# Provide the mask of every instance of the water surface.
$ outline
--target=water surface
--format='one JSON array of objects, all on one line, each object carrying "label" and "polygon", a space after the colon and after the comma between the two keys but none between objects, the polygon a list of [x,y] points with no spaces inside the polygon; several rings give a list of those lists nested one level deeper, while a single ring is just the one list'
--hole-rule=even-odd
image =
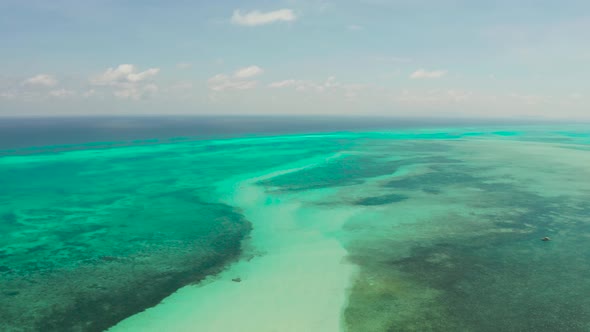
[{"label": "water surface", "polygon": [[[583,126],[440,126],[427,128],[368,129],[344,132],[250,135],[212,139],[174,139],[171,135],[148,141],[118,140],[38,147],[11,145],[0,159],[0,304],[1,331],[101,331],[116,325],[114,330],[311,331],[589,331],[590,255],[586,245],[590,237],[590,170],[590,136]],[[539,241],[548,235],[553,241]]]}]

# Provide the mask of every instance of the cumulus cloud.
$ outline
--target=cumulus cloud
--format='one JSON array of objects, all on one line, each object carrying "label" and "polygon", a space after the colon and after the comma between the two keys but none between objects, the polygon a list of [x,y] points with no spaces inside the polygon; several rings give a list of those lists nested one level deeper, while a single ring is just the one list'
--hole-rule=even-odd
[{"label": "cumulus cloud", "polygon": [[296,80],[292,79],[274,82],[268,85],[269,88],[287,88],[291,87],[298,91],[310,91],[323,92],[327,90],[342,86],[333,76],[327,79],[323,82],[317,82],[306,80]]},{"label": "cumulus cloud", "polygon": [[250,66],[238,70],[235,72],[234,77],[237,78],[242,79],[257,76],[263,73],[263,69],[257,66]]},{"label": "cumulus cloud", "polygon": [[333,76],[331,76],[322,81],[289,79],[280,81],[273,82],[267,85],[268,88],[277,90],[282,89],[290,90],[305,95],[305,99],[313,96],[323,98],[334,98],[331,100],[336,100],[350,102],[357,102],[369,93],[371,93],[369,87],[363,84],[345,83],[339,81]]},{"label": "cumulus cloud", "polygon": [[49,94],[50,96],[58,98],[64,98],[75,95],[75,92],[71,90],[67,90],[62,88],[63,89],[54,90],[50,91]]},{"label": "cumulus cloud", "polygon": [[208,80],[208,84],[210,89],[217,92],[221,91],[230,90],[244,90],[251,89],[256,87],[257,83],[256,81],[246,81],[236,80],[226,75],[222,74],[218,74]]},{"label": "cumulus cloud", "polygon": [[116,97],[133,99],[137,100],[158,91],[158,86],[151,82],[151,79],[160,72],[160,68],[151,68],[140,72],[134,64],[122,64],[114,68],[108,68],[105,72],[90,79],[90,83],[97,86],[102,86],[111,87],[114,89],[113,93]]},{"label": "cumulus cloud", "polygon": [[156,75],[159,73],[160,69],[156,68],[151,68],[147,70],[139,73],[132,73],[127,76],[127,79],[131,82],[138,82],[143,81],[148,78]]},{"label": "cumulus cloud", "polygon": [[114,91],[114,96],[125,99],[132,99],[137,100],[142,98],[150,94],[156,93],[160,89],[154,84],[146,84],[148,85],[136,86],[131,86],[121,89]]},{"label": "cumulus cloud", "polygon": [[430,71],[423,69],[418,69],[417,71],[413,72],[410,76],[411,79],[427,79],[440,78],[446,75],[448,71],[444,70],[436,70]]},{"label": "cumulus cloud", "polygon": [[147,79],[158,74],[160,70],[159,68],[151,68],[145,71],[141,72],[137,72],[136,66],[131,64],[122,64],[115,68],[109,68],[103,73],[91,79],[91,83],[98,85],[116,85],[122,83],[134,83],[142,81]]},{"label": "cumulus cloud", "polygon": [[295,21],[297,18],[293,11],[290,9],[281,9],[275,11],[263,12],[256,10],[245,13],[243,13],[239,10],[235,10],[231,18],[231,22],[238,25],[249,26],[256,26],[269,24],[277,22],[288,22]]},{"label": "cumulus cloud", "polygon": [[261,75],[264,71],[261,67],[254,65],[242,68],[235,71],[232,75],[218,74],[212,77],[208,81],[208,85],[211,91],[219,92],[229,90],[246,90],[255,88],[257,85],[257,81],[251,80],[254,77]]},{"label": "cumulus cloud", "polygon": [[52,87],[56,85],[57,85],[58,81],[52,76],[47,74],[40,74],[27,79],[23,82],[23,85],[28,86],[37,86]]},{"label": "cumulus cloud", "polygon": [[91,79],[91,83],[97,85],[110,85],[114,84],[118,82],[127,81],[127,76],[135,71],[135,66],[130,64],[122,64],[115,68],[109,68],[103,73]]},{"label": "cumulus cloud", "polygon": [[286,80],[274,82],[269,84],[269,87],[272,88],[283,88],[292,86],[296,85],[298,81],[291,79],[290,80]]}]

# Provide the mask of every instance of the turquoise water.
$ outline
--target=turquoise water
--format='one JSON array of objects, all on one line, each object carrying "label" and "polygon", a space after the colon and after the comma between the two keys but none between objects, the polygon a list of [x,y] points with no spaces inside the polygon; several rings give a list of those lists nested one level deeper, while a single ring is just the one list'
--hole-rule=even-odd
[{"label": "turquoise water", "polygon": [[[351,331],[590,331],[590,253],[586,247],[590,236],[590,136],[584,127],[515,127],[505,128],[477,127],[241,138],[154,144],[131,144],[98,150],[95,145],[78,145],[52,153],[25,153],[0,157],[0,287],[0,331],[101,331],[130,316],[155,305],[182,286],[194,284],[235,264],[252,260],[250,235],[258,223],[243,208],[224,197],[234,192],[245,179],[257,179],[254,184],[269,195],[259,208],[298,203],[299,218],[289,227],[311,229],[336,242],[346,251],[345,263],[359,268],[346,292],[347,301],[341,312],[341,330]],[[548,235],[553,241],[539,241]],[[260,249],[255,255],[269,255]]]}]

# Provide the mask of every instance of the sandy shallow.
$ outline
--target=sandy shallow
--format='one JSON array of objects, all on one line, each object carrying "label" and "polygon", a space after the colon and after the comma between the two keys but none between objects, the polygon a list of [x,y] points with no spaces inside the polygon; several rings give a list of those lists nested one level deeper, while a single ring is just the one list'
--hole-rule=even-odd
[{"label": "sandy shallow", "polygon": [[121,322],[108,331],[254,331],[258,332],[275,331],[338,331],[343,329],[342,313],[345,307],[349,290],[357,267],[345,261],[346,251],[337,240],[329,236],[330,232],[338,230],[353,212],[345,209],[322,210],[302,207],[297,199],[279,199],[263,191],[255,182],[296,170],[292,169],[273,173],[239,182],[226,184],[234,188],[221,188],[226,192],[234,192],[226,198],[233,205],[242,208],[246,218],[254,224],[251,238],[246,245],[244,259],[229,267],[226,271],[198,285],[184,287],[158,305]]}]

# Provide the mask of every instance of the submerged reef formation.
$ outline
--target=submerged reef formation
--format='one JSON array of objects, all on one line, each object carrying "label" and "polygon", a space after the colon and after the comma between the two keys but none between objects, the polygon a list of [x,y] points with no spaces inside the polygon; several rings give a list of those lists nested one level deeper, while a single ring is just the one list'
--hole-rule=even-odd
[{"label": "submerged reef formation", "polygon": [[[0,330],[5,331],[102,331],[121,320],[146,308],[156,305],[165,297],[184,285],[197,282],[208,275],[219,272],[225,265],[239,257],[241,240],[248,234],[251,225],[230,207],[219,204],[204,204],[194,200],[191,211],[184,211],[184,216],[174,217],[163,215],[159,221],[161,230],[149,229],[148,220],[151,211],[135,212],[141,214],[133,219],[126,219],[126,225],[112,224],[106,218],[94,220],[92,226],[75,223],[51,230],[47,223],[57,221],[47,218],[43,220],[47,229],[43,230],[44,241],[32,247],[20,247],[16,244],[4,247],[3,260],[10,268],[3,272],[0,287]],[[16,223],[32,222],[31,215],[24,214],[16,219]],[[154,209],[167,207],[155,205]],[[64,213],[63,219],[72,214]],[[48,214],[56,211],[43,211]]]},{"label": "submerged reef formation", "polygon": [[[93,145],[64,149],[54,153],[21,151],[0,157],[0,233],[0,331],[103,331],[123,319],[154,305],[184,285],[198,282],[209,275],[216,274],[240,256],[242,241],[250,234],[251,224],[237,209],[222,202],[223,193],[216,192],[215,183],[234,176],[280,165],[287,161],[329,152],[341,143],[329,139],[306,149],[289,140],[274,142],[275,138],[222,141],[201,141],[154,145],[130,144],[121,147],[101,149]],[[269,155],[268,150],[278,148],[279,152]]]},{"label": "submerged reef formation", "polygon": [[[344,314],[345,330],[350,331],[585,331],[590,327],[590,284],[584,271],[590,271],[590,253],[585,249],[590,233],[590,183],[578,180],[580,176],[590,179],[590,172],[582,165],[590,160],[590,154],[575,152],[568,146],[531,142],[527,140],[383,140],[365,141],[329,163],[270,179],[262,183],[275,193],[306,192],[297,196],[311,206],[344,207],[355,212],[344,224],[342,230],[334,234],[348,251],[350,262],[360,267],[359,275],[353,285]],[[549,240],[548,234],[556,240],[549,246],[541,244],[538,239]],[[542,159],[544,167],[537,167]]]},{"label": "submerged reef formation", "polygon": [[[590,234],[590,170],[590,136],[537,129],[510,131],[495,128],[400,131],[396,132],[345,133],[251,138],[120,147],[107,149],[81,148],[56,154],[24,154],[0,158],[0,233],[0,331],[102,331],[130,316],[158,304],[165,297],[210,275],[222,274],[183,294],[202,305],[179,312],[171,322],[185,329],[236,323],[255,331],[298,324],[310,331],[324,325],[349,331],[590,331],[590,253],[586,247]],[[260,322],[262,307],[273,317],[308,319],[289,310],[330,313],[323,322]],[[219,308],[228,309],[232,295],[247,297],[247,305],[194,319],[199,310],[211,310],[203,293]],[[186,303],[171,301],[154,316],[171,314],[167,310]],[[119,327],[143,326],[140,319]],[[313,306],[318,303],[333,307],[320,309]],[[295,286],[284,291],[276,288]]]}]

